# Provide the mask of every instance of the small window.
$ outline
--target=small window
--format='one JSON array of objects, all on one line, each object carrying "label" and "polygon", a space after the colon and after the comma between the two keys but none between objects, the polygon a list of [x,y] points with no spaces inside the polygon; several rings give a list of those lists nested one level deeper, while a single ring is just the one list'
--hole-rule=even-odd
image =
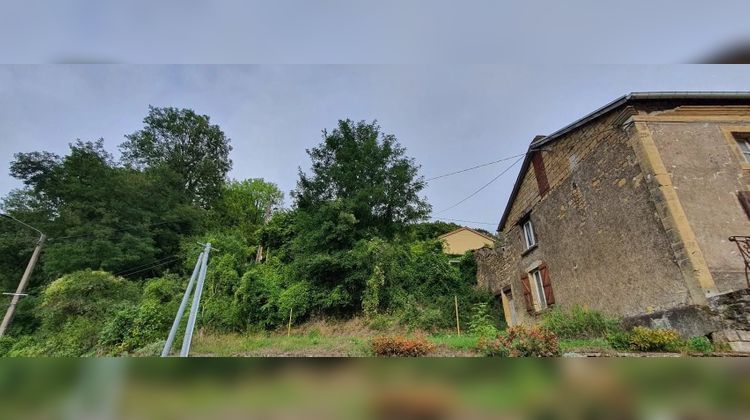
[{"label": "small window", "polygon": [[537,241],[535,233],[531,219],[527,219],[522,225],[525,244],[527,250],[536,245]]},{"label": "small window", "polygon": [[742,136],[736,136],[735,139],[740,150],[746,162],[750,164],[750,135],[744,135]]},{"label": "small window", "polygon": [[547,307],[547,303],[545,295],[543,279],[541,269],[536,269],[530,273],[533,281],[533,285],[535,290],[535,306],[537,307],[537,311],[541,311]]}]

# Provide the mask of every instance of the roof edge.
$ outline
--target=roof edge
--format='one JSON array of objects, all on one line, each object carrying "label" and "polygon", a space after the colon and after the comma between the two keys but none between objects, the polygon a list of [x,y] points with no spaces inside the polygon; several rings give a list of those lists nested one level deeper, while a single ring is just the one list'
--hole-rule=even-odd
[{"label": "roof edge", "polygon": [[661,92],[632,92],[622,96],[601,107],[568,125],[543,138],[535,138],[530,144],[507,204],[497,229],[499,233],[505,227],[511,206],[520,188],[521,181],[529,166],[532,153],[545,145],[550,143],[570,132],[624,105],[637,100],[652,100],[705,99],[709,100],[724,99],[743,99],[750,100],[750,91],[663,91]]}]

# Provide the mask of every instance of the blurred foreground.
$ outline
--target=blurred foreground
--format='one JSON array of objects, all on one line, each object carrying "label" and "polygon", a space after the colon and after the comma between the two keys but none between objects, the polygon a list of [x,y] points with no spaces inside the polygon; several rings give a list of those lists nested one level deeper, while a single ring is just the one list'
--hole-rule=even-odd
[{"label": "blurred foreground", "polygon": [[266,418],[270,419],[395,418],[445,419],[454,418],[588,418],[641,418],[684,419],[748,418],[750,411],[750,364],[744,359],[704,359],[680,360],[648,359],[619,361],[603,360],[445,360],[284,360],[132,360],[118,359],[70,360],[29,359],[25,360],[3,360],[0,366],[0,418],[8,419],[203,419]]}]

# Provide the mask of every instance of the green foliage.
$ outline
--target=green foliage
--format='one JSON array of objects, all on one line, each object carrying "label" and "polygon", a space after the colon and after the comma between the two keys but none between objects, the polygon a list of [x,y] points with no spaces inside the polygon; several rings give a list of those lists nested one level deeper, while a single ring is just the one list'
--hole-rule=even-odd
[{"label": "green foliage", "polygon": [[607,334],[606,338],[612,348],[618,350],[622,351],[626,351],[630,349],[630,333],[623,331],[614,331]]},{"label": "green foliage", "polygon": [[43,324],[42,328],[51,331],[56,331],[75,318],[82,318],[97,323],[106,320],[121,303],[128,302],[135,302],[138,297],[138,289],[135,285],[108,273],[99,271],[86,270],[64,276],[50,284],[44,291],[41,304],[39,309]]},{"label": "green foliage", "polygon": [[633,328],[630,332],[618,332],[610,333],[607,338],[613,348],[620,350],[626,350],[644,352],[671,352],[678,351],[685,345],[676,331],[671,329],[654,329],[638,326]]},{"label": "green foliage", "polygon": [[144,346],[165,338],[171,326],[182,296],[184,292],[184,285],[179,277],[171,275],[160,278],[152,279],[146,282],[141,300],[138,304],[123,305],[108,321],[104,326],[100,334],[98,345],[101,350],[106,353],[131,353]]},{"label": "green foliage", "polygon": [[546,329],[537,327],[529,328],[522,326],[515,326],[510,328],[505,332],[500,334],[494,339],[481,339],[478,344],[478,349],[487,356],[504,357],[558,357],[561,353],[560,346],[556,334]]},{"label": "green foliage", "polygon": [[393,135],[383,134],[378,123],[355,122],[348,120],[340,120],[336,129],[331,132],[323,131],[323,143],[307,152],[312,161],[311,175],[300,171],[297,188],[293,193],[297,207],[306,212],[316,212],[328,203],[339,202],[343,210],[351,215],[356,222],[358,232],[369,231],[377,236],[391,237],[408,223],[423,219],[429,212],[431,206],[419,195],[426,185],[424,179],[418,175],[419,166],[412,159],[405,156],[405,150]]},{"label": "green foliage", "polygon": [[149,107],[149,113],[144,119],[144,126],[141,130],[126,136],[127,141],[120,146],[124,161],[129,165],[140,169],[169,171],[176,175],[181,190],[195,202],[209,207],[219,197],[227,174],[233,165],[228,155],[231,150],[230,141],[218,125],[211,125],[209,116],[196,114],[193,110],[187,109]]},{"label": "green foliage", "polygon": [[491,338],[497,336],[499,332],[490,312],[489,305],[487,302],[480,302],[473,305],[472,310],[471,319],[469,323],[469,332],[473,335],[480,337]]},{"label": "green foliage", "polygon": [[573,339],[605,337],[608,333],[616,332],[619,328],[620,323],[618,319],[607,316],[599,312],[587,309],[577,305],[572,307],[569,311],[565,311],[558,307],[553,308],[544,314],[541,325],[558,335],[560,338]]},{"label": "green foliage", "polygon": [[10,336],[5,335],[7,336],[0,337],[0,357],[6,357],[16,342],[16,339]]},{"label": "green foliage", "polygon": [[691,337],[686,343],[686,350],[690,352],[706,355],[713,353],[715,351],[713,343],[706,337],[701,336],[699,337]]},{"label": "green foliage", "polygon": [[380,304],[380,290],[385,284],[385,277],[382,269],[376,265],[373,272],[372,276],[367,280],[366,287],[362,301],[362,305],[364,314],[367,318],[372,318],[377,315]]}]

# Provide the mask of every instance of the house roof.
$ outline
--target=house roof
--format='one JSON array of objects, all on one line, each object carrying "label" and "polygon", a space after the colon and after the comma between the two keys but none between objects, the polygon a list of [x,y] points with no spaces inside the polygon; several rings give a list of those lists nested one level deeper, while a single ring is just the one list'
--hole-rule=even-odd
[{"label": "house roof", "polygon": [[566,134],[581,127],[598,118],[635,101],[694,100],[750,100],[750,92],[743,92],[739,91],[731,92],[687,91],[674,91],[670,92],[633,92],[620,97],[574,122],[546,136],[536,136],[530,144],[502,217],[497,230],[501,231],[505,226],[512,205],[517,195],[524,176],[530,165],[533,152],[541,149],[545,146],[554,142]]},{"label": "house roof", "polygon": [[482,237],[493,242],[497,239],[467,227],[461,227],[438,237],[438,239],[442,239],[455,234],[461,231],[468,231]]}]

